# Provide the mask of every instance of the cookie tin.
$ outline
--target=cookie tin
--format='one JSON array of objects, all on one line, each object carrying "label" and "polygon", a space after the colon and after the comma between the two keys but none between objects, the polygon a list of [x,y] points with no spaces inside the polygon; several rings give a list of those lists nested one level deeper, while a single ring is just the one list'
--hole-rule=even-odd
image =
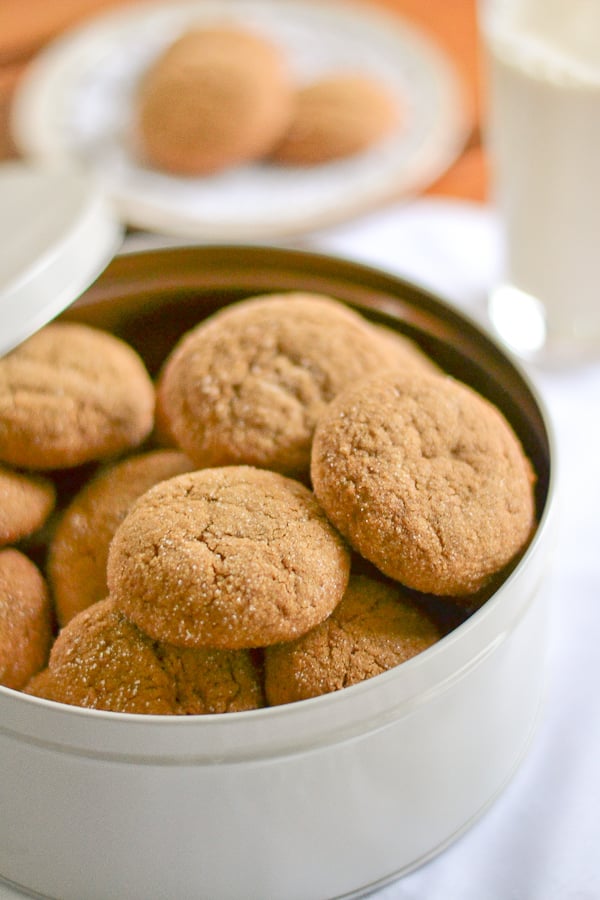
[{"label": "cookie tin", "polygon": [[476,325],[431,294],[383,272],[327,256],[265,247],[206,246],[173,248],[118,256],[66,316],[113,330],[141,351],[153,373],[176,338],[200,318],[234,300],[259,292],[297,289],[326,292],[363,309],[370,317],[413,337],[447,369],[498,404],[516,430],[536,467],[539,528],[526,553],[492,598],[433,647],[395,669],[342,691],[299,703],[249,712],[177,718],[117,714],[58,705],[0,687],[0,875],[9,882],[46,897],[74,900],[204,898],[215,900],[314,900],[358,896],[422,864],[469,827],[501,791],[527,750],[538,717],[544,684],[547,606],[541,586],[553,547],[555,516],[555,467],[552,437],[545,410],[525,376]]}]

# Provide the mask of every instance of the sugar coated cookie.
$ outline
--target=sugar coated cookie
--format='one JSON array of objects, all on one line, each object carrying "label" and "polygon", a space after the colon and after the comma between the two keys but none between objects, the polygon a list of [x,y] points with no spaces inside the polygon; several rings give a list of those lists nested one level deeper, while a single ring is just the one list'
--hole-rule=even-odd
[{"label": "sugar coated cookie", "polygon": [[21,689],[31,677],[46,665],[52,637],[52,617],[48,591],[44,578],[31,560],[18,550],[11,548],[0,549],[0,684],[15,689]]},{"label": "sugar coated cookie", "polygon": [[59,622],[63,626],[75,615],[93,603],[105,598],[107,594],[106,567],[110,540],[135,500],[156,483],[192,469],[194,465],[181,452],[170,450],[159,450],[138,454],[102,469],[75,497],[60,518],[49,547],[47,568]]},{"label": "sugar coated cookie", "polygon": [[322,621],[341,600],[349,575],[349,554],[345,544],[324,515],[312,492],[298,482],[267,470],[232,466],[183,474],[153,487],[137,501],[117,531],[110,546],[107,571],[109,591],[121,611],[141,629],[154,638],[181,646],[232,649],[263,646],[296,637]]},{"label": "sugar coated cookie", "polygon": [[352,575],[346,593],[329,618],[299,639],[267,648],[265,652],[265,689],[269,705],[284,704],[339,690],[377,675],[408,660],[436,642],[441,636],[439,630],[427,615],[404,595],[399,585],[381,582],[364,576]]},{"label": "sugar coated cookie", "polygon": [[314,425],[328,403],[344,387],[364,375],[399,363],[397,349],[359,314],[332,298],[310,293],[291,293],[250,298],[226,308],[203,322],[180,341],[166,361],[158,383],[158,405],[181,449],[200,465],[250,464],[290,474],[302,474],[308,471]]},{"label": "sugar coated cookie", "polygon": [[291,117],[292,90],[285,60],[279,50],[265,37],[237,28],[198,28],[183,35],[157,59],[142,79],[137,104],[137,130],[143,153],[151,165],[179,174],[198,175],[216,172],[228,166],[255,159],[265,154],[282,135]]},{"label": "sugar coated cookie", "polygon": [[386,137],[399,125],[399,102],[380,81],[362,73],[334,73],[296,91],[293,118],[283,138],[273,151],[272,158],[278,162],[290,165],[305,166],[323,163],[350,156],[366,150]]},{"label": "sugar coated cookie", "polygon": [[108,598],[93,605],[71,620],[61,632],[51,651],[48,668],[31,680],[26,689],[27,693],[66,704],[125,713],[182,715],[232,712],[264,706],[261,678],[250,654],[246,651],[192,650],[172,647],[153,641],[131,624]]},{"label": "sugar coated cookie", "polygon": [[54,484],[49,479],[13,470],[0,464],[0,546],[16,542],[31,535],[43,526],[54,507],[56,499],[56,490]]},{"label": "sugar coated cookie", "polygon": [[131,347],[109,333],[84,325],[69,323],[54,323],[47,326],[0,360],[0,460],[18,467],[37,469],[65,468],[114,455],[139,445],[153,428],[154,388],[142,361]]},{"label": "sugar coated cookie", "polygon": [[532,468],[516,435],[498,409],[472,389],[448,377],[387,372],[364,379],[335,399],[319,421],[314,438],[311,472],[315,493],[332,521],[360,554],[389,576],[417,590],[438,594],[468,594],[479,589],[523,548],[532,533],[535,513]]}]

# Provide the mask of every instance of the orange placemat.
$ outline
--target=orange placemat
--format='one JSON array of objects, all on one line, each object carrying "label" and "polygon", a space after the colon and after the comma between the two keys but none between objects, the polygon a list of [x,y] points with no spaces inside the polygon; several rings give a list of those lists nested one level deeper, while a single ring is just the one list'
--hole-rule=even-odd
[{"label": "orange placemat", "polygon": [[471,119],[471,133],[464,152],[440,179],[428,187],[425,193],[431,195],[455,196],[474,201],[486,201],[488,177],[485,155],[481,145],[481,86],[476,5],[476,0],[396,0],[369,0],[387,9],[398,13],[410,19],[442,47],[451,59],[463,82]]},{"label": "orange placemat", "polygon": [[80,21],[111,7],[122,6],[137,0],[23,0],[3,0],[0,4],[0,65],[27,60],[41,47],[58,34]]}]

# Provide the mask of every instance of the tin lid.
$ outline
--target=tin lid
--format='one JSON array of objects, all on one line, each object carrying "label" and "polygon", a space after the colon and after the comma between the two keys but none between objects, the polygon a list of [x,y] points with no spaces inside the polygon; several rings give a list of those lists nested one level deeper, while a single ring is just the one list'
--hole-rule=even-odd
[{"label": "tin lid", "polygon": [[122,229],[100,188],[80,172],[71,169],[35,168],[20,162],[13,162],[0,165],[0,357],[12,349],[54,318],[81,295],[95,280],[113,258],[122,240]]}]

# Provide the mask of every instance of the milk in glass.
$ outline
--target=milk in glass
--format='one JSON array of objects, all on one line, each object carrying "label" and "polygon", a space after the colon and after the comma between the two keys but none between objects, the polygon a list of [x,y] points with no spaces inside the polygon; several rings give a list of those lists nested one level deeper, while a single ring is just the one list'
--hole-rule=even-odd
[{"label": "milk in glass", "polygon": [[505,241],[504,282],[496,287],[490,301],[489,312],[496,329],[515,350],[533,354],[544,349],[573,350],[600,349],[600,0],[483,0],[482,23],[487,62],[488,90],[487,136],[492,168],[492,187],[503,226]]}]

